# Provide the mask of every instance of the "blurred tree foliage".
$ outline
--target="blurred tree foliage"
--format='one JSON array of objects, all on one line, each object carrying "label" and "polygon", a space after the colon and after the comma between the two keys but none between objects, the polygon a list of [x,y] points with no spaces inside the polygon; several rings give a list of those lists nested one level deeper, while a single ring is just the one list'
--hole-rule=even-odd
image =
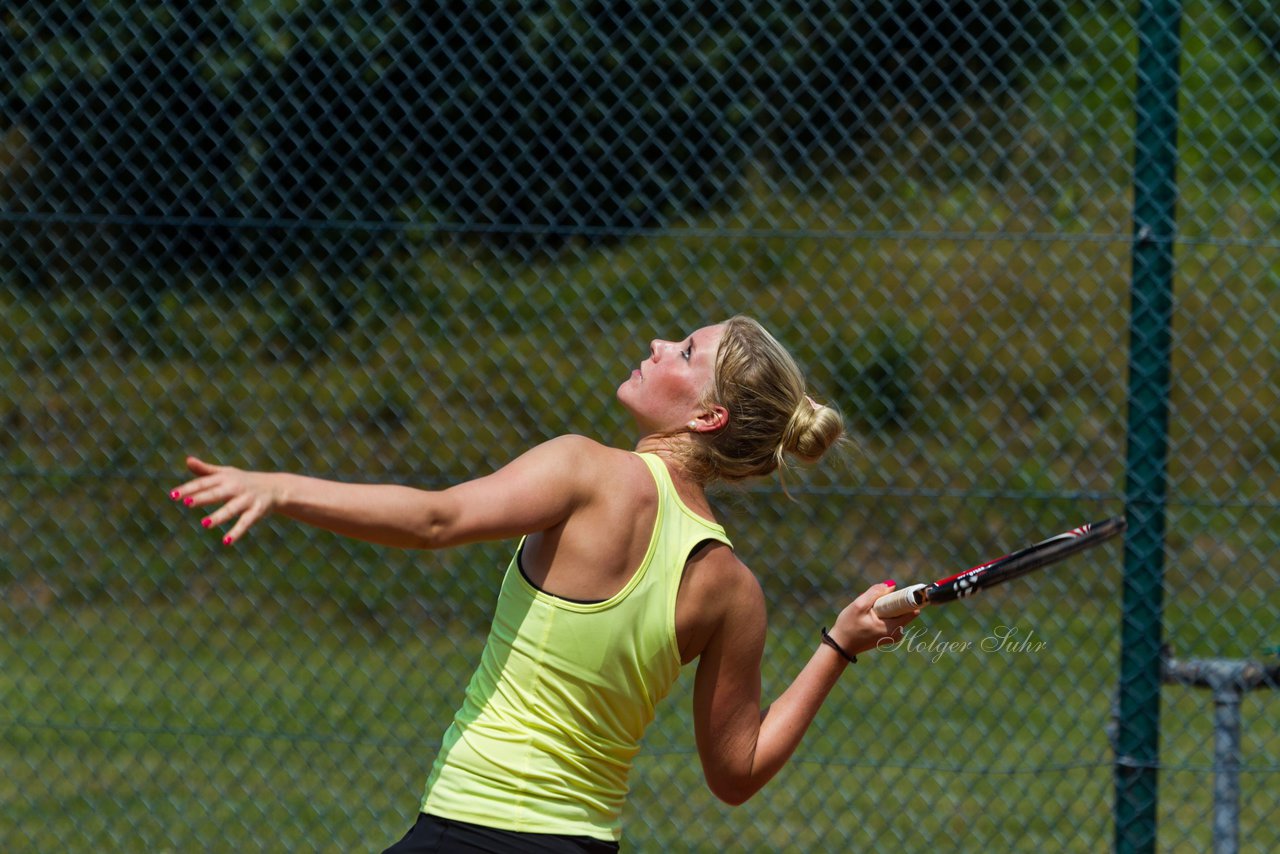
[{"label": "blurred tree foliage", "polygon": [[1236,22],[1238,30],[1246,36],[1255,35],[1263,39],[1276,59],[1280,61],[1280,5],[1273,0],[1229,0],[1229,5],[1233,7],[1237,14]]},{"label": "blurred tree foliage", "polygon": [[300,264],[352,264],[388,221],[404,220],[476,235],[496,245],[554,244],[572,233],[601,242],[717,204],[754,160],[782,169],[826,169],[858,150],[858,141],[905,104],[944,119],[947,105],[1011,88],[1058,24],[1058,6],[1024,0],[868,0],[825,6],[794,2],[454,2],[409,4],[380,0],[237,0],[216,4],[187,0],[17,0],[0,19],[0,70],[13,85],[2,124],[23,129],[32,168],[10,183],[6,209],[66,221],[61,234],[11,227],[0,241],[36,281],[57,282],[59,266],[110,255],[119,276],[138,276],[149,260],[196,258],[225,264],[262,263],[255,272],[281,274]]}]

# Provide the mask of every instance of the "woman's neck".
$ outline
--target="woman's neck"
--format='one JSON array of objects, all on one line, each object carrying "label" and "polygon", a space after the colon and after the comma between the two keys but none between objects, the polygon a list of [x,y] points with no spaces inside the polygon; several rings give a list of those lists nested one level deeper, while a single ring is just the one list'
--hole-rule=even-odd
[{"label": "woman's neck", "polygon": [[635,452],[640,453],[652,453],[660,456],[668,463],[668,467],[673,469],[673,475],[676,468],[683,476],[684,468],[680,461],[681,455],[678,449],[691,441],[689,434],[674,434],[652,433],[639,438],[635,446]]},{"label": "woman's neck", "polygon": [[687,435],[666,436],[659,434],[651,434],[640,439],[635,446],[636,453],[650,453],[660,458],[666,467],[681,499],[692,509],[703,512],[707,517],[714,520],[706,496],[705,485],[694,478],[686,469],[677,450],[678,445],[691,441]]}]

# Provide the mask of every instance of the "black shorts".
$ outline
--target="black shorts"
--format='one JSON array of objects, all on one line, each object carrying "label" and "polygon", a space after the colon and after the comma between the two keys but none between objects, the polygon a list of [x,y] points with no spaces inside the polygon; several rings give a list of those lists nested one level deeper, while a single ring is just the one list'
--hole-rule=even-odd
[{"label": "black shorts", "polygon": [[601,840],[586,836],[528,833],[497,829],[424,814],[420,814],[415,824],[401,840],[386,850],[383,854],[502,854],[600,854],[609,854],[620,851],[618,842]]}]

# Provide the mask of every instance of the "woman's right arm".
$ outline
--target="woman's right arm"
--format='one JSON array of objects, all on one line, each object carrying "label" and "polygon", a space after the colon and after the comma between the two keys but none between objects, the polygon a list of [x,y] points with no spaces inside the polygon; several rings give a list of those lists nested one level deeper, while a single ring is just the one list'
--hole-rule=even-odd
[{"label": "woman's right arm", "polygon": [[[727,548],[712,552],[691,583],[714,587],[714,595],[705,597],[710,623],[700,652],[694,686],[694,721],[696,742],[708,787],[728,804],[739,805],[759,791],[789,760],[845,667],[847,662],[831,647],[816,642],[814,654],[787,688],[768,707],[761,709],[761,664],[765,634],[765,601],[760,585]],[[872,648],[885,638],[901,638],[901,628],[919,613],[883,620],[871,612],[873,602],[892,588],[879,583],[844,608],[831,632],[844,649],[854,655]]]},{"label": "woman's right arm", "polygon": [[190,507],[222,505],[202,520],[209,529],[234,522],[223,541],[228,545],[239,540],[250,527],[272,512],[349,537],[384,545],[406,548],[439,548],[486,540],[504,539],[550,528],[567,518],[575,509],[591,499],[593,487],[601,481],[593,475],[596,462],[607,449],[582,436],[563,436],[539,445],[492,474],[436,492],[391,484],[354,484],[284,473],[266,473],[214,465],[190,456],[186,465],[197,477],[172,490],[170,497]]}]

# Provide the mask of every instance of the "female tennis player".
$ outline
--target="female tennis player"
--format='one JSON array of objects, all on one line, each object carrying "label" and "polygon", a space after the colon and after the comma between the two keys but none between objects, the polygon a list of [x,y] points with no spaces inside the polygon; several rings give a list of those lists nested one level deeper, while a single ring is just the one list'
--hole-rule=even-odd
[{"label": "female tennis player", "polygon": [[633,453],[570,434],[539,445],[492,474],[439,491],[334,482],[282,473],[251,472],[187,459],[195,478],[170,493],[189,506],[221,505],[202,520],[206,528],[232,524],[223,541],[230,546],[270,512],[387,547],[434,549],[488,540],[520,538],[502,582],[483,655],[430,771],[417,823],[387,853],[469,851],[617,851],[628,775],[643,733],[683,665],[697,660],[692,726],[707,785],[724,802],[741,805],[787,762],[838,677],[856,655],[900,634],[916,613],[881,620],[871,604],[892,588],[892,581],[875,585],[843,608],[789,688],[761,710],[761,664],[766,632],[766,603],[759,583],[734,552],[706,497],[707,484],[770,475],[790,457],[816,462],[843,432],[838,412],[807,397],[803,377],[789,354],[756,321],[736,316],[677,341],[653,340],[645,360],[616,391],[641,433]]}]

